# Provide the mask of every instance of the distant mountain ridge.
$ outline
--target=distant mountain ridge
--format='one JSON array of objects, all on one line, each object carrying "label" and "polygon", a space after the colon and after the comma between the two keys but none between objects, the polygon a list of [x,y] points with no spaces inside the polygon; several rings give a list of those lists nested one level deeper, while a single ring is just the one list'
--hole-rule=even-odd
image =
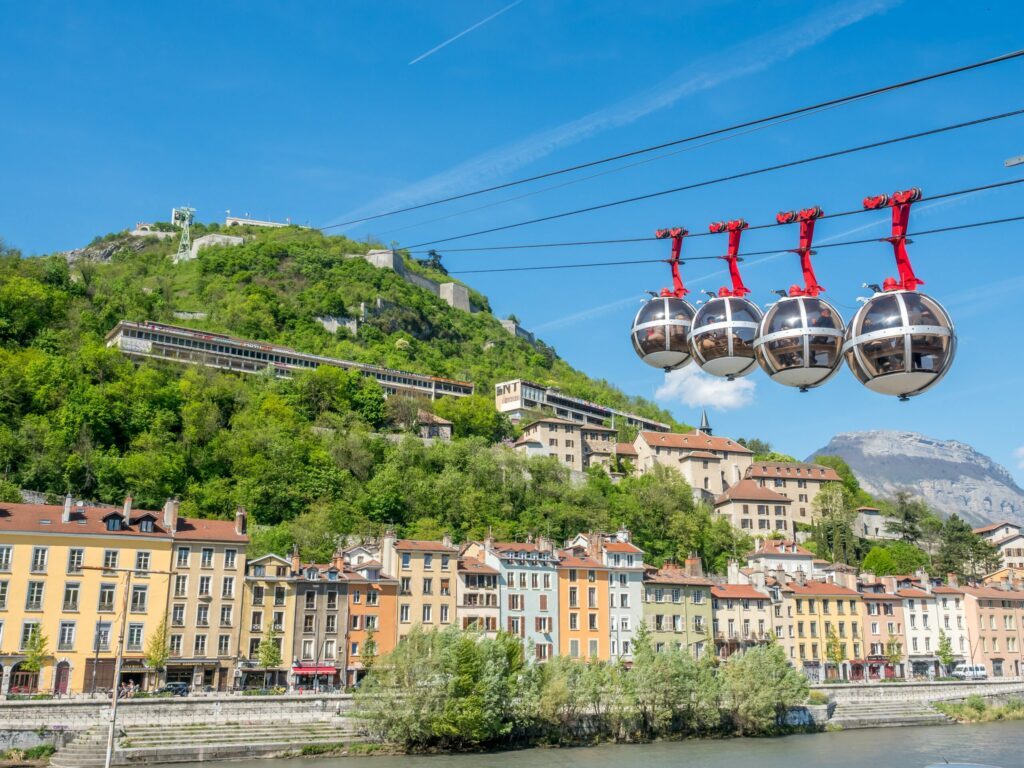
[{"label": "distant mountain ridge", "polygon": [[838,455],[848,463],[865,490],[878,497],[891,498],[899,491],[906,490],[923,499],[934,509],[945,516],[955,513],[976,525],[1005,520],[1024,523],[1024,492],[1005,468],[969,445],[955,440],[942,440],[913,432],[895,431],[843,432],[833,437],[827,445],[811,454],[811,458],[820,455]]}]

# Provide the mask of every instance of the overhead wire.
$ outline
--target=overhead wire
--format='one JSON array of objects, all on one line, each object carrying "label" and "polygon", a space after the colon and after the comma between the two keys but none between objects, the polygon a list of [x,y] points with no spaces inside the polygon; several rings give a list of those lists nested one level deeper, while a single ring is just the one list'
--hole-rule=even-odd
[{"label": "overhead wire", "polygon": [[898,90],[915,85],[1009,61],[1024,56],[1024,48],[987,59],[845,96],[827,100],[802,107],[669,141],[605,157],[502,183],[370,215],[318,227],[322,231],[347,226],[471,197],[544,179],[640,155],[774,121]]},{"label": "overhead wire", "polygon": [[861,145],[833,151],[795,160],[662,190],[518,222],[414,244],[407,247],[416,248],[434,245],[560,219],[643,201],[735,180],[764,174],[848,155],[975,126],[1022,115],[1024,108],[984,117]]},{"label": "overhead wire", "polygon": [[[602,267],[656,263],[666,263],[667,259],[661,258],[565,264],[494,268],[450,271],[449,274],[470,274],[516,272]],[[1015,222],[1024,220],[1024,215],[924,230],[907,234],[908,238]],[[888,239],[875,237],[815,245],[815,250],[865,244],[870,243],[883,242]],[[794,249],[781,248],[768,250],[743,252],[738,255],[742,258],[754,256],[764,256],[794,252]],[[683,264],[692,261],[717,260],[725,258],[719,255],[690,257],[680,259]]]},{"label": "overhead wire", "polygon": [[[655,236],[541,243],[528,243],[494,246],[477,246],[444,248],[445,254],[552,248],[643,243],[657,241]],[[1024,182],[1024,177],[987,184],[970,188],[924,196],[921,201],[932,201],[1020,184]],[[868,212],[868,209],[859,208],[835,213],[827,213],[818,220],[838,218]],[[747,226],[747,231],[771,228],[788,225],[775,222]],[[695,232],[687,235],[687,238],[710,236],[715,233],[707,232]],[[411,254],[423,254],[430,252],[425,250],[398,249]]]}]

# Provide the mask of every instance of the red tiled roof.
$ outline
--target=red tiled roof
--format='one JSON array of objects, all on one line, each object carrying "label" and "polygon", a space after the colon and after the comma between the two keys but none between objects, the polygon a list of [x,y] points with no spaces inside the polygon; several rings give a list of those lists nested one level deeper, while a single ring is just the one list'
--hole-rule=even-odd
[{"label": "red tiled roof", "polygon": [[638,454],[635,446],[631,443],[616,443],[614,451],[617,455],[632,456],[637,456]]},{"label": "red tiled roof", "polygon": [[1004,526],[1009,526],[1019,530],[1022,527],[1006,520],[973,529],[973,533],[980,535],[993,531]]},{"label": "red tiled roof", "polygon": [[[67,523],[62,523],[63,505],[28,504],[0,502],[0,531],[14,531],[34,533],[77,534],[97,534],[113,536],[139,536],[149,538],[169,538],[168,532],[162,525],[163,511],[132,509],[129,527],[118,531],[107,531],[105,520],[113,514],[123,516],[123,507],[91,506],[73,506]],[[236,533],[234,520],[218,520],[179,517],[174,535],[175,540],[222,541],[243,544],[249,540],[247,535]],[[154,521],[154,529],[151,533],[138,530],[138,522],[145,517],[151,517]]]},{"label": "red tiled roof", "polygon": [[853,597],[860,596],[858,592],[836,584],[818,581],[808,581],[801,585],[795,582],[791,582],[785,585],[785,589],[798,595],[821,596],[849,596]]},{"label": "red tiled roof", "polygon": [[470,573],[498,575],[499,571],[478,560],[471,559],[460,559],[458,562],[458,570]]},{"label": "red tiled roof", "polygon": [[617,429],[603,426],[604,425],[584,424],[579,425],[581,431],[593,431],[611,433],[617,432]]},{"label": "red tiled roof", "polygon": [[570,425],[576,427],[584,426],[576,422],[554,417],[543,417],[541,418],[535,419],[523,427],[524,430],[529,428],[535,424],[542,423],[548,423],[566,425]]},{"label": "red tiled roof", "polygon": [[605,566],[597,560],[588,556],[575,555],[571,550],[560,550],[557,554],[559,562],[559,567],[566,568],[605,569]]},{"label": "red tiled roof", "polygon": [[647,444],[653,447],[659,446],[684,450],[714,450],[745,454],[753,454],[750,450],[730,439],[721,437],[712,436],[695,430],[687,434],[640,431],[638,437],[642,438]]},{"label": "red tiled roof", "polygon": [[235,529],[235,522],[231,520],[220,520],[189,518],[179,518],[175,538],[180,540],[221,541],[229,542],[246,543],[250,540],[247,535],[237,533]]},{"label": "red tiled roof", "polygon": [[787,504],[792,503],[790,499],[766,487],[762,487],[754,480],[747,478],[737,482],[716,498],[715,503],[717,505],[732,501],[768,501],[779,504]]},{"label": "red tiled roof", "polygon": [[537,544],[530,542],[494,542],[493,547],[496,551],[501,552],[509,551],[516,552],[522,551],[525,552],[539,552]]},{"label": "red tiled roof", "polygon": [[936,594],[945,594],[960,595],[964,594],[962,590],[958,588],[942,585],[933,587],[932,591]]},{"label": "red tiled roof", "polygon": [[452,426],[454,423],[428,411],[419,410],[417,413],[417,421],[423,425],[432,424],[446,426]]},{"label": "red tiled roof", "polygon": [[768,595],[760,592],[751,585],[726,584],[712,586],[711,591],[713,597],[724,599],[754,599],[763,600],[768,599]]},{"label": "red tiled roof", "polygon": [[417,540],[398,539],[395,543],[396,550],[418,551],[429,552],[457,552],[459,548],[452,546],[446,545],[439,541]]},{"label": "red tiled roof", "polygon": [[688,586],[708,586],[712,584],[710,580],[704,577],[699,577],[688,574],[682,568],[668,568],[664,567],[657,570],[649,570],[645,573],[643,581],[648,583]]},{"label": "red tiled roof", "polygon": [[[772,557],[793,557],[810,558],[814,559],[813,553],[792,541],[788,541],[769,539],[761,540],[760,549],[748,553],[747,557],[750,558],[761,555]],[[785,546],[785,550],[781,549]]]},{"label": "red tiled roof", "polygon": [[752,478],[783,478],[808,479],[822,481],[840,481],[840,477],[834,469],[820,465],[809,463],[770,462],[755,462],[746,470],[746,476]]},{"label": "red tiled roof", "polygon": [[902,599],[899,594],[870,592],[862,592],[861,595],[864,600],[879,600],[898,601]]},{"label": "red tiled roof", "polygon": [[643,550],[628,542],[621,542],[613,541],[604,543],[604,548],[607,552],[616,553],[642,554]]},{"label": "red tiled roof", "polygon": [[1024,599],[1024,591],[1019,589],[1011,590],[1006,590],[1000,587],[986,586],[964,586],[963,592],[972,596],[987,599],[1010,600],[1020,600]]},{"label": "red tiled roof", "polygon": [[902,597],[910,598],[927,599],[932,598],[933,595],[923,590],[905,588],[903,589],[899,589],[896,594]]}]

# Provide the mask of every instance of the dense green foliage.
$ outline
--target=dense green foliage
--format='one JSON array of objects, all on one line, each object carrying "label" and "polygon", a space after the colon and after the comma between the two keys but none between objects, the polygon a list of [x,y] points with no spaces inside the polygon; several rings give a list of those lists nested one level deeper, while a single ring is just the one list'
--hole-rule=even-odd
[{"label": "dense green foliage", "polygon": [[525,663],[520,639],[501,633],[493,640],[452,628],[426,633],[417,627],[391,654],[377,661],[357,694],[357,712],[372,735],[407,750],[460,749],[535,743],[569,744],[606,739],[633,741],[664,737],[723,734],[760,735],[780,732],[786,708],[807,700],[807,679],[788,665],[781,647],[772,644],[755,648],[717,667],[713,656],[696,662],[686,650],[655,653],[644,624],[637,631],[632,668],[597,660],[583,661],[557,655],[545,664]]},{"label": "dense green foliage", "polygon": [[[130,492],[141,508],[158,508],[168,496],[181,496],[183,515],[230,517],[238,504],[251,512],[254,553],[288,550],[296,541],[308,557],[329,557],[340,535],[377,533],[390,523],[409,536],[457,536],[549,534],[557,539],[591,527],[631,526],[655,562],[699,551],[713,568],[748,546],[723,523],[712,525],[709,511],[693,507],[689,488],[679,478],[632,480],[617,486],[597,474],[581,485],[571,485],[566,469],[549,460],[529,460],[492,443],[512,437],[511,425],[493,408],[493,382],[518,376],[557,385],[568,393],[671,421],[666,412],[573,370],[550,350],[510,336],[488,312],[457,312],[432,294],[348,254],[366,251],[367,245],[303,229],[238,231],[252,238],[240,247],[209,247],[197,260],[174,266],[168,257],[175,244],[110,236],[96,240],[95,249],[113,249],[110,264],[80,260],[71,268],[63,257],[24,258],[0,244],[0,499],[17,500],[19,487],[117,504]],[[104,345],[104,337],[120,319],[175,322],[173,311],[204,311],[209,318],[188,325],[284,344],[310,352],[472,380],[479,387],[477,396],[430,403],[383,397],[377,382],[328,366],[282,381],[270,376],[239,375],[157,361],[133,362]],[[456,441],[429,447],[388,434],[410,430],[418,409],[431,408],[454,423]],[[372,305],[379,296],[386,302],[353,336],[344,330],[332,336],[314,320],[318,314],[354,314],[362,301]]]}]

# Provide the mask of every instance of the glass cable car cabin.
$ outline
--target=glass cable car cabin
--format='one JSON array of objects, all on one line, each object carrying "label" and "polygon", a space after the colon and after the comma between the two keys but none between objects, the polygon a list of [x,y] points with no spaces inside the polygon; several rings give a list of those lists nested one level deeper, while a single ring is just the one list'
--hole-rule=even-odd
[{"label": "glass cable car cabin", "polygon": [[754,344],[762,314],[757,306],[744,298],[730,297],[714,297],[699,308],[693,321],[690,338],[690,351],[697,364],[706,372],[712,375],[732,379],[749,375],[756,367]]},{"label": "glass cable car cabin", "polygon": [[678,369],[689,363],[691,358],[688,342],[691,325],[695,314],[693,306],[684,299],[673,297],[657,297],[649,300],[639,310],[633,322],[631,333],[632,344],[638,356],[647,364],[668,371]]},{"label": "glass cable car cabin", "polygon": [[956,334],[950,316],[938,301],[912,290],[891,290],[875,294],[860,308],[847,329],[843,351],[849,368],[860,382],[875,392],[897,396],[903,400],[922,393],[940,381],[952,365],[956,349]]},{"label": "glass cable car cabin", "polygon": [[844,333],[844,321],[835,307],[820,298],[808,296],[787,296],[773,304],[762,319],[754,345],[758,364],[772,380],[783,385],[797,387],[802,391],[819,386],[834,376],[841,364]]}]

